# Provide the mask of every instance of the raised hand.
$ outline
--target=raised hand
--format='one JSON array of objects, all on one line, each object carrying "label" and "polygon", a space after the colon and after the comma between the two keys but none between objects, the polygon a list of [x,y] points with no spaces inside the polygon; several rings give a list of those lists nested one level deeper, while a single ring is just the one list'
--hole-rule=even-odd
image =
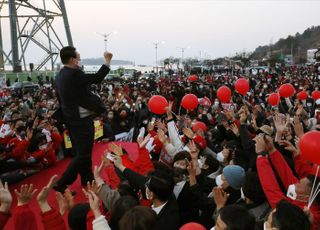
[{"label": "raised hand", "polygon": [[37,189],[33,189],[33,184],[27,185],[26,183],[25,185],[21,185],[20,190],[19,192],[16,188],[14,191],[17,197],[18,203],[17,205],[20,206],[24,205],[29,203],[32,198],[33,198],[37,191]]},{"label": "raised hand", "polygon": [[216,204],[217,210],[219,210],[224,207],[227,201],[229,195],[221,188],[215,187],[213,189],[213,197]]},{"label": "raised hand", "polygon": [[164,144],[167,142],[167,138],[163,130],[159,129],[158,130],[157,135],[159,140]]},{"label": "raised hand", "polygon": [[144,148],[149,141],[151,137],[151,134],[149,134],[143,139],[138,140],[139,148]]},{"label": "raised hand", "polygon": [[295,154],[295,153],[299,152],[298,151],[294,145],[290,142],[285,140],[282,140],[278,143],[281,145],[285,146],[285,149]]},{"label": "raised hand", "polygon": [[230,127],[231,131],[237,136],[239,136],[240,135],[238,127],[234,124],[233,123]]},{"label": "raised hand", "polygon": [[296,136],[299,138],[301,138],[303,136],[304,132],[302,121],[301,123],[298,116],[294,116],[293,122],[293,126],[295,131]]},{"label": "raised hand", "polygon": [[59,192],[56,192],[56,198],[59,208],[59,212],[61,215],[62,216],[63,216],[68,208],[67,202],[63,194]]},{"label": "raised hand", "polygon": [[94,178],[98,186],[102,185],[103,183],[104,185],[104,180],[102,179],[100,175],[101,175],[101,172],[104,167],[104,163],[102,161],[99,167],[98,166],[94,166]]},{"label": "raised hand", "polygon": [[189,128],[183,128],[183,130],[182,130],[185,136],[186,136],[190,139],[191,139],[195,136],[194,135],[193,131]]},{"label": "raised hand", "polygon": [[104,55],[105,63],[109,65],[112,59],[113,55],[112,53],[106,51],[105,53],[104,51]]},{"label": "raised hand", "polygon": [[0,179],[0,202],[1,206],[0,207],[0,211],[6,213],[8,212],[12,203],[12,197],[10,191],[9,191],[7,182],[3,185],[2,181]]},{"label": "raised hand", "polygon": [[58,176],[56,175],[55,175],[51,177],[49,183],[45,186],[44,186],[38,195],[37,198],[38,203],[42,203],[47,202],[47,198],[54,185],[57,181]]},{"label": "raised hand", "polygon": [[87,185],[87,190],[90,191],[94,192],[95,194],[99,194],[99,193],[101,189],[101,185],[98,185],[96,181],[94,180],[90,183],[88,180]]},{"label": "raised hand", "polygon": [[88,192],[83,189],[84,194],[86,195],[89,201],[90,207],[94,214],[95,218],[97,218],[101,216],[100,207],[99,197],[93,192],[92,191],[88,191]]},{"label": "raised hand", "polygon": [[119,146],[113,143],[111,143],[110,145],[109,143],[109,147],[108,145],[110,151],[119,156],[122,156],[123,155],[123,151],[122,147]]},{"label": "raised hand", "polygon": [[173,119],[172,110],[173,102],[171,101],[169,101],[169,104],[167,108],[166,107],[167,115],[168,120]]},{"label": "raised hand", "polygon": [[190,154],[193,160],[194,159],[198,159],[199,151],[199,150],[196,145],[194,141],[193,140],[189,141],[188,146],[188,147],[190,150]]}]

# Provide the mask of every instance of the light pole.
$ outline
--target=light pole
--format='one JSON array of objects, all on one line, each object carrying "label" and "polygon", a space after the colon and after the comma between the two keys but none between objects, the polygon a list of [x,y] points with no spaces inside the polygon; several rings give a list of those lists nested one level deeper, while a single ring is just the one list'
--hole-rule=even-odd
[{"label": "light pole", "polygon": [[164,44],[164,41],[160,42],[155,42],[153,43],[155,47],[155,58],[156,70],[157,76],[158,74],[158,50],[157,52],[158,48],[159,43],[160,44]]},{"label": "light pole", "polygon": [[189,46],[187,47],[176,47],[181,50],[181,61],[182,67],[183,69],[183,65],[184,55],[185,49],[189,49],[191,47]]},{"label": "light pole", "polygon": [[115,34],[118,33],[114,31],[114,32],[106,34],[98,33],[98,32],[96,33],[104,37],[104,39],[105,51],[107,51],[107,46],[108,38],[111,34]]}]

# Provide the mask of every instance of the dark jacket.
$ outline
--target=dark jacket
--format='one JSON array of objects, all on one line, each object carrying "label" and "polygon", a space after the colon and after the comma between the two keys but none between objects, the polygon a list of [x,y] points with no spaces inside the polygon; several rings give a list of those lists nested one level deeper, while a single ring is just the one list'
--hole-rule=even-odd
[{"label": "dark jacket", "polygon": [[[179,208],[176,200],[174,196],[172,194],[172,198],[167,201],[166,205],[165,205],[157,216],[157,222],[155,228],[155,230],[164,230],[162,229],[171,230],[175,230],[179,229]],[[145,188],[145,184],[148,180],[149,178],[141,175],[127,168],[126,168],[123,173],[124,177],[128,180],[130,184],[133,188],[138,190],[140,189],[144,194]]]},{"label": "dark jacket", "polygon": [[99,114],[105,112],[105,107],[103,103],[98,96],[94,94],[88,89],[91,84],[97,84],[101,83],[105,76],[109,73],[110,69],[107,65],[102,65],[96,74],[85,74],[82,70],[65,67],[61,69],[55,80],[56,91],[60,104],[64,121],[69,122],[75,122],[80,121],[79,106]]}]

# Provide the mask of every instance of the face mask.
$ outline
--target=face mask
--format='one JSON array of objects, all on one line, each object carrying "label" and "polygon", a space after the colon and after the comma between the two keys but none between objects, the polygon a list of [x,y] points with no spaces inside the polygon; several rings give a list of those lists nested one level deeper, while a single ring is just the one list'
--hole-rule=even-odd
[{"label": "face mask", "polygon": [[19,135],[21,139],[25,139],[26,137],[26,132],[25,131],[21,131],[19,134]]},{"label": "face mask", "polygon": [[245,195],[244,195],[242,187],[241,188],[240,190],[241,194],[241,199],[244,200],[245,200]]},{"label": "face mask", "polygon": [[290,184],[292,185],[289,185],[287,192],[287,197],[288,197],[293,200],[296,200],[297,196],[295,189],[295,184]]},{"label": "face mask", "polygon": [[212,227],[211,230],[215,230],[215,227]]},{"label": "face mask", "polygon": [[148,122],[148,120],[143,120],[142,122],[145,126]]},{"label": "face mask", "polygon": [[198,158],[198,164],[200,168],[204,168],[203,167],[205,163],[205,158],[201,156],[199,160]]},{"label": "face mask", "polygon": [[263,86],[264,89],[268,88],[268,86],[269,85],[265,84]]},{"label": "face mask", "polygon": [[123,103],[127,103],[127,100],[125,99],[124,98]]},{"label": "face mask", "polygon": [[148,188],[146,188],[145,195],[146,193],[146,198],[147,200],[151,200],[150,197],[150,192]]},{"label": "face mask", "polygon": [[42,150],[46,149],[47,148],[47,144],[42,144],[44,145],[39,146],[39,149]]},{"label": "face mask", "polygon": [[264,222],[263,229],[266,230],[267,230],[266,223],[268,222]]},{"label": "face mask", "polygon": [[173,173],[175,178],[180,178],[178,179],[185,180],[186,178],[186,176],[188,173],[187,169],[183,169],[179,167],[174,167],[173,169]]},{"label": "face mask", "polygon": [[221,174],[215,178],[216,185],[221,188],[223,184],[223,181],[221,177]]},{"label": "face mask", "polygon": [[220,162],[224,162],[224,156],[222,152],[222,151],[218,153],[217,156],[217,160]]}]

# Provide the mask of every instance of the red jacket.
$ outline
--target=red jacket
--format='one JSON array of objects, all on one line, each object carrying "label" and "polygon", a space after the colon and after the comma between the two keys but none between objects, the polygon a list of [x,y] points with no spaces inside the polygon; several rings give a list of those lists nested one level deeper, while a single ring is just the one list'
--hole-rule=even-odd
[{"label": "red jacket", "polygon": [[4,229],[5,226],[11,215],[12,214],[8,213],[0,212],[0,229]]},{"label": "red jacket", "polygon": [[66,230],[66,227],[63,219],[59,212],[53,209],[52,208],[50,211],[43,213],[41,213],[42,221],[43,225],[45,230]]},{"label": "red jacket", "polygon": [[19,140],[16,136],[9,141],[7,145],[9,146],[12,145],[14,146],[12,150],[7,156],[8,158],[12,158],[18,161],[25,160],[26,158],[27,153],[27,149],[29,145],[29,141],[25,140]]},{"label": "red jacket", "polygon": [[30,208],[28,204],[20,206],[17,206],[13,215],[13,221],[15,228],[15,229],[32,230],[37,230],[38,228],[35,214],[34,213]]},{"label": "red jacket", "polygon": [[52,131],[51,136],[53,143],[53,148],[55,151],[58,150],[60,145],[63,140],[63,136],[59,133],[57,132],[53,132]]},{"label": "red jacket", "polygon": [[[270,205],[274,209],[279,201],[284,199],[293,204],[301,208],[302,209],[307,206],[307,202],[302,202],[290,199],[282,192],[276,178],[269,161],[266,157],[258,157],[257,160],[257,166],[258,174],[262,187]],[[287,164],[285,160],[279,151],[275,151],[269,155],[269,157],[283,184],[286,189],[289,185],[297,183],[299,180],[293,174],[291,170]],[[316,230],[320,225],[320,208],[315,204],[313,204],[310,209],[311,212],[314,218],[314,221],[311,229]]]}]

